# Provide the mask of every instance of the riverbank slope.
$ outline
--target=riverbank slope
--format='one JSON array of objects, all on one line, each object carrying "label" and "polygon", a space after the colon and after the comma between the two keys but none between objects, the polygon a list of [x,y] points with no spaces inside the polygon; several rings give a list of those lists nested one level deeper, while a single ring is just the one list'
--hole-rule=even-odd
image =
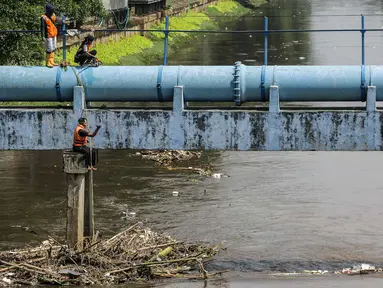
[{"label": "riverbank slope", "polygon": [[[124,37],[117,41],[111,39],[104,43],[96,44],[97,55],[104,65],[121,65],[123,57],[123,65],[147,65],[156,59],[163,57],[164,45],[164,32],[147,32],[143,35],[137,34],[130,37]],[[248,13],[252,10],[244,7],[238,2],[230,0],[211,2],[204,10],[185,12],[178,15],[169,17],[169,30],[207,30],[218,29],[225,20],[224,16],[230,17],[235,16],[240,16]],[[174,48],[181,48],[183,43],[190,43],[193,38],[197,37],[197,33],[174,32],[169,34],[169,48],[168,55],[171,55]],[[165,18],[159,24],[151,25],[149,29],[158,30],[165,30]],[[77,48],[74,47],[67,52],[67,59],[72,60]],[[267,2],[264,0],[252,0],[253,5],[258,7]],[[59,61],[61,55],[59,53],[57,61]]]}]

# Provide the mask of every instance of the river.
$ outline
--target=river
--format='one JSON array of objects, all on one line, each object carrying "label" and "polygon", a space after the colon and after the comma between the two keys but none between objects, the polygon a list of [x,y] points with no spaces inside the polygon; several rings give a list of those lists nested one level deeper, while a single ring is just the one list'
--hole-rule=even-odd
[{"label": "river", "polygon": [[[254,287],[256,282],[257,287],[361,287],[375,287],[382,284],[381,278],[372,277],[317,277],[270,279],[265,274],[277,272],[290,272],[300,269],[336,269],[363,262],[382,265],[383,235],[380,222],[383,211],[382,183],[380,179],[383,155],[378,152],[207,152],[199,162],[185,163],[185,166],[197,166],[212,161],[215,171],[229,174],[230,178],[193,180],[195,176],[155,167],[151,161],[143,160],[132,151],[100,151],[99,171],[95,173],[95,226],[107,237],[138,220],[142,220],[160,231],[164,230],[179,239],[217,243],[223,242],[228,249],[209,265],[213,267],[233,270],[222,280],[210,283],[156,284],[159,287]],[[64,237],[65,223],[66,179],[62,170],[61,151],[0,151],[0,170],[2,183],[0,187],[0,250],[37,243],[49,234]],[[374,14],[383,12],[382,1],[337,0],[273,0],[247,17],[226,19],[227,30],[263,29],[263,16],[269,16],[269,29],[311,29],[360,28],[360,13]],[[357,65],[361,63],[360,32],[323,33],[272,34],[269,38],[269,65]],[[205,34],[169,57],[169,65],[232,65],[236,60],[248,65],[261,65],[263,61],[263,35]],[[366,64],[383,64],[382,46],[383,38],[379,32],[368,32],[366,38]],[[382,17],[368,16],[366,20],[366,28],[382,28]],[[136,212],[136,218],[128,220],[121,219],[125,210]],[[179,191],[179,197],[172,197],[173,190]],[[352,13],[356,16],[338,16]]]}]

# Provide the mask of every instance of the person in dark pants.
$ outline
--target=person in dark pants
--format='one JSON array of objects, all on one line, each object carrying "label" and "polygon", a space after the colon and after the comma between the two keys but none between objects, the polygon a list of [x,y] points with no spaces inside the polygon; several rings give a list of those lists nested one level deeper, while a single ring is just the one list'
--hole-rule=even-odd
[{"label": "person in dark pants", "polygon": [[98,170],[93,166],[95,166],[95,162],[96,154],[94,149],[92,149],[92,163],[90,163],[90,148],[86,146],[88,141],[87,137],[95,137],[101,127],[101,126],[98,125],[96,129],[93,133],[90,133],[87,129],[88,124],[87,123],[87,119],[85,118],[80,118],[78,121],[78,125],[75,130],[74,132],[73,149],[74,152],[79,152],[85,155],[86,165],[89,171],[90,170]]},{"label": "person in dark pants", "polygon": [[91,50],[91,46],[95,38],[91,35],[87,35],[81,44],[76,53],[74,60],[75,63],[79,63],[82,66],[85,62],[92,63],[96,58],[97,51],[95,50]]}]

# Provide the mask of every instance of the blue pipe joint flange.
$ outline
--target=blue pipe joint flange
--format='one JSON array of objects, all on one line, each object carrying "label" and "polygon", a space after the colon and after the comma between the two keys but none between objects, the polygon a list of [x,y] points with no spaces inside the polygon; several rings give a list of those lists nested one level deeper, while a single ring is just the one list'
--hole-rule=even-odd
[{"label": "blue pipe joint flange", "polygon": [[264,65],[262,66],[261,77],[261,101],[264,102],[266,101],[266,90],[265,86],[266,70],[266,65]]},{"label": "blue pipe joint flange", "polygon": [[162,90],[162,79],[163,65],[160,65],[158,71],[157,84],[156,89],[157,87],[157,98],[159,102],[164,102]]},{"label": "blue pipe joint flange", "polygon": [[234,71],[233,91],[234,101],[237,106],[240,106],[241,104],[241,63],[242,62],[239,61],[235,62]]}]

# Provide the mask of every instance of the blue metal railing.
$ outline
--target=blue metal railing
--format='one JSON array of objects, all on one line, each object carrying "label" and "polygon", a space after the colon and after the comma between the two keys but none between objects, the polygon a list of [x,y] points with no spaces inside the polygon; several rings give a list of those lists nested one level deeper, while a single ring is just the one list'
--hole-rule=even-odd
[{"label": "blue metal railing", "polygon": [[366,91],[365,78],[365,32],[366,32],[364,20],[364,15],[361,15],[361,23],[362,47],[362,55],[361,74],[361,95],[362,101],[364,100],[365,102],[367,95]]},{"label": "blue metal railing", "polygon": [[268,17],[264,17],[264,65],[267,65],[268,55],[268,23]]},{"label": "blue metal railing", "polygon": [[63,60],[66,60],[66,26],[65,22],[66,18],[64,15],[62,19],[64,21],[63,24],[61,34],[62,32],[63,38]]},{"label": "blue metal railing", "polygon": [[164,65],[167,65],[167,61],[168,47],[168,43],[169,27],[169,16],[166,16],[165,25],[165,30],[164,35],[165,33],[164,44],[164,54],[163,58],[164,62]]}]

